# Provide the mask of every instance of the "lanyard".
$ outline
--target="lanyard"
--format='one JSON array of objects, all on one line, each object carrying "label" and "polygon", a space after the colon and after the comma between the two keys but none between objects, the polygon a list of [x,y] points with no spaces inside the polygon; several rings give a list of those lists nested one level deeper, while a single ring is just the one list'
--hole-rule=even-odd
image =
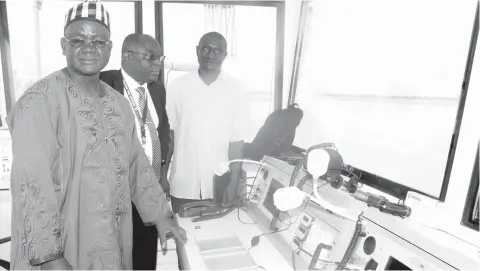
[{"label": "lanyard", "polygon": [[146,144],[146,134],[145,127],[147,115],[148,107],[148,103],[146,97],[146,93],[144,93],[145,97],[145,106],[143,111],[141,115],[139,110],[132,95],[128,85],[124,78],[124,86],[125,90],[127,93],[131,103],[134,109],[135,114],[137,117],[140,123],[141,132],[142,144]]}]

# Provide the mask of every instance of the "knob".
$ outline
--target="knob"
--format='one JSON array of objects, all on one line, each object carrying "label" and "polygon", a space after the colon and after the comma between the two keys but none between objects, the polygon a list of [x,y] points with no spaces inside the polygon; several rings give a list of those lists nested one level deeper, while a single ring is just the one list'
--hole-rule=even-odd
[{"label": "knob", "polygon": [[376,239],[372,236],[370,236],[366,238],[363,245],[363,249],[365,253],[365,254],[370,255],[375,251],[376,245]]},{"label": "knob", "polygon": [[333,188],[337,189],[341,187],[343,183],[343,179],[341,175],[335,175],[333,176],[332,177],[332,182],[331,180],[330,184]]}]

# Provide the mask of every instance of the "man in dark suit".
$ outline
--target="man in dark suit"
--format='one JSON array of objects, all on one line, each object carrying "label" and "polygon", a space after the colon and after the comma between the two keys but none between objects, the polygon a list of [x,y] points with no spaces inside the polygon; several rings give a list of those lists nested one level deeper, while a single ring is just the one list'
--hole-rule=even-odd
[{"label": "man in dark suit", "polygon": [[[166,98],[166,92],[164,86],[157,82],[162,62],[164,58],[159,44],[153,37],[141,34],[131,34],[125,38],[122,48],[122,68],[118,70],[103,71],[99,78],[124,95],[129,101],[136,118],[136,125],[139,138],[161,184],[166,194],[169,199],[169,184],[167,180],[168,161],[166,160],[170,142],[169,133],[170,127],[165,108]],[[157,254],[157,229],[153,226],[145,226],[132,202],[133,220],[133,270],[155,270]]]}]

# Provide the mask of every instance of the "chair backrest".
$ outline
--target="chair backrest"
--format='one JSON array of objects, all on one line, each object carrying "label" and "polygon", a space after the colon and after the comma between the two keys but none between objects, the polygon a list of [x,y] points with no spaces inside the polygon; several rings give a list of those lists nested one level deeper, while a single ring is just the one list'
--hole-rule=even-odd
[{"label": "chair backrest", "polygon": [[[2,267],[3,268],[6,270],[10,270],[10,262],[0,259],[0,271]],[[11,241],[11,236],[3,238],[1,238],[0,241],[0,245]]]}]

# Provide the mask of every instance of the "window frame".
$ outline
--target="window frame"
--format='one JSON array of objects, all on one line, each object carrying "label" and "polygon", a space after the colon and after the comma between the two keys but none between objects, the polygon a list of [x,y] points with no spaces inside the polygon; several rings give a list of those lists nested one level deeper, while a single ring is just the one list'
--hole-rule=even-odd
[{"label": "window frame", "polygon": [[[476,48],[477,41],[479,34],[479,11],[480,1],[476,8],[475,18],[473,24],[469,48],[463,80],[461,87],[460,99],[457,111],[455,125],[453,131],[443,180],[439,197],[412,188],[382,177],[353,166],[353,171],[357,176],[361,176],[360,182],[385,193],[404,201],[409,191],[416,192],[436,199],[442,202],[445,202],[454,160],[465,107],[470,79]],[[303,48],[303,41],[306,28],[306,21],[311,9],[308,1],[303,1],[301,9],[300,18],[301,22],[299,26],[294,59],[294,69],[292,73],[292,84],[289,93],[288,105],[294,103],[297,90],[297,86],[298,76],[301,71],[301,60]],[[344,171],[343,174],[347,175],[351,172]]]},{"label": "window frame", "polygon": [[[13,71],[11,57],[9,27],[8,22],[7,1],[0,1],[0,49],[1,55],[4,87],[5,95],[6,107],[7,115],[16,101],[15,96],[15,89],[13,83]],[[109,0],[105,0],[103,2],[134,2],[135,30],[136,33],[142,33],[143,29],[143,25],[142,22],[143,18],[142,13],[142,1],[126,0],[119,0],[115,1]]]},{"label": "window frame", "polygon": [[[275,110],[282,108],[283,90],[284,51],[285,43],[285,5],[284,1],[205,1],[155,1],[155,30],[156,38],[160,45],[163,52],[164,48],[163,25],[164,27],[163,16],[163,3],[202,4],[228,5],[245,6],[251,6],[276,7],[276,37],[275,60],[275,64],[274,95],[273,93],[274,100],[273,104]],[[165,78],[164,69],[161,69],[160,80],[164,84]]]},{"label": "window frame", "polygon": [[[0,1],[0,43],[1,61],[3,77],[3,81],[5,100],[5,105],[7,114],[9,113],[16,101],[14,81],[10,45],[10,38],[8,20],[7,1]],[[120,3],[129,2],[134,2],[135,33],[142,33],[143,29],[142,20],[143,20],[142,11],[142,1],[126,0],[119,0],[115,1],[109,0],[103,0],[103,2],[116,2]],[[1,188],[0,191],[9,190],[8,188]],[[72,0],[72,3],[77,3],[77,1]],[[6,118],[6,116],[2,116],[2,118]]]},{"label": "window frame", "polygon": [[4,93],[5,97],[6,109],[7,115],[15,103],[15,94],[13,80],[13,71],[11,58],[9,29],[8,25],[7,2],[5,1],[0,1],[0,45],[2,70],[3,74]]}]

